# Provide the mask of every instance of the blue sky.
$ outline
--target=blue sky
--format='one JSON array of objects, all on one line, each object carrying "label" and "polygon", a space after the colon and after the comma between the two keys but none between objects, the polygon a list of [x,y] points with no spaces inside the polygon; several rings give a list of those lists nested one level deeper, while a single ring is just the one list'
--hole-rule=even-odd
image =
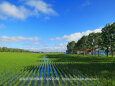
[{"label": "blue sky", "polygon": [[114,12],[115,7],[114,2],[115,4],[115,0],[0,0],[0,46],[3,47],[20,48],[37,51],[43,51],[47,52],[52,51],[65,51],[67,42],[72,41],[72,40],[76,41],[82,37],[83,35],[87,35],[92,32],[101,32],[101,28],[105,26],[108,22],[109,23],[115,22],[115,10]]}]

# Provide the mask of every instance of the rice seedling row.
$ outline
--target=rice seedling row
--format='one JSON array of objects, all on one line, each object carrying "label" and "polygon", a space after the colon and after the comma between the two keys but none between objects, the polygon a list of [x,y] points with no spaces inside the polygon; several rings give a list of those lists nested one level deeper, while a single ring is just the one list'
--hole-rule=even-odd
[{"label": "rice seedling row", "polygon": [[[80,57],[73,55],[74,56],[66,55],[54,54],[42,55],[38,57],[38,54],[23,54],[19,55],[19,56],[15,54],[9,54],[13,57],[14,55],[15,57],[17,56],[20,61],[16,63],[12,64],[12,61],[10,64],[0,65],[2,69],[1,71],[0,69],[0,85],[3,86],[42,86],[114,86],[114,79],[113,81],[114,75],[114,67],[114,59],[113,58],[109,59],[110,58],[106,59],[102,57],[98,58],[97,57],[93,57],[93,59],[89,57],[83,57],[83,59],[80,55]],[[24,60],[24,59],[26,55],[27,55],[29,58],[28,62]],[[95,78],[99,80],[85,80],[86,79],[87,79],[88,78],[90,79]],[[23,60],[20,60],[19,57],[22,59],[21,55],[23,55]],[[9,66],[9,69],[3,69],[7,67],[8,68]],[[95,62],[98,60],[100,62]],[[84,79],[84,80],[80,80],[80,79]],[[100,68],[100,69],[98,68],[99,66]],[[79,80],[76,80],[77,78]],[[35,59],[30,59],[33,58]],[[10,59],[9,61],[11,61]],[[75,80],[73,80],[74,78]],[[108,61],[105,61],[106,60]],[[99,70],[101,71],[98,71]],[[69,80],[66,80],[67,79]]]}]

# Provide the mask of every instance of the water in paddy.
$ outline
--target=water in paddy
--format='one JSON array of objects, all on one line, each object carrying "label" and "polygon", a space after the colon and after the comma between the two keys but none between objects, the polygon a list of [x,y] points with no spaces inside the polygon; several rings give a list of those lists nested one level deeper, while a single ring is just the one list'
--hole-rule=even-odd
[{"label": "water in paddy", "polygon": [[[64,80],[61,78],[73,78],[71,77],[75,78],[78,77],[76,73],[77,72],[70,72],[73,71],[69,69],[67,65],[60,64],[56,64],[48,60],[45,60],[45,56],[44,55],[44,59],[41,64],[42,65],[34,66],[29,66],[25,68],[23,73],[20,74],[13,77],[13,80],[12,77],[9,77],[5,73],[1,75],[0,76],[0,81],[3,81],[2,85],[4,86],[5,82],[7,82],[7,86],[17,86],[15,85],[20,86],[74,86],[78,85],[76,86],[81,86],[81,85],[83,82],[87,84],[86,85],[84,84],[86,86],[87,86],[88,83],[88,86],[94,86],[93,84],[95,84],[95,85],[96,86],[95,82],[96,84],[96,81],[92,82],[93,81],[85,81],[69,80]],[[6,77],[8,77],[8,79],[6,80],[3,78],[1,80],[1,76],[2,78],[3,76]],[[22,77],[26,79],[24,80],[19,80],[21,77],[22,79]],[[84,77],[85,78],[84,76],[80,76],[80,77]]]}]

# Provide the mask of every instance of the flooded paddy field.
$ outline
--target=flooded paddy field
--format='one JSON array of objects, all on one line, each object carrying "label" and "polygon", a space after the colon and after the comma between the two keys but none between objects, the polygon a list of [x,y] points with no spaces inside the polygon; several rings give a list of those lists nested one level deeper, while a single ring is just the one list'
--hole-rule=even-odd
[{"label": "flooded paddy field", "polygon": [[[1,61],[0,66],[1,66],[0,75],[0,86],[114,86],[114,82],[115,76],[114,78],[115,72],[115,59],[113,58],[100,57],[100,58],[95,56],[95,57],[90,56],[86,57],[74,55],[55,54],[28,54],[14,54],[10,53],[11,54],[7,55],[9,53],[6,53],[1,55],[5,58],[1,58],[0,56]],[[3,60],[8,57],[8,61]],[[14,60],[16,61],[11,61]],[[18,57],[15,57],[16,56]]]}]

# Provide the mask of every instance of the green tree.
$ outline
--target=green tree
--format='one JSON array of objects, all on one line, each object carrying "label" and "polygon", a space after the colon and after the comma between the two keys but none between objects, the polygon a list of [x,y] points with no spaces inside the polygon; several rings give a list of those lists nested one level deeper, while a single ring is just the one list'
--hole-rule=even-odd
[{"label": "green tree", "polygon": [[103,46],[106,47],[107,56],[108,56],[109,48],[111,45],[110,46],[111,42],[111,34],[110,29],[111,31],[111,24],[107,24],[103,29],[102,27],[102,36],[103,42]]},{"label": "green tree", "polygon": [[112,58],[113,56],[113,54],[115,46],[115,23],[113,23],[112,25],[111,23],[110,34],[110,40],[111,52]]},{"label": "green tree", "polygon": [[84,55],[85,55],[88,48],[88,36],[83,36],[80,40],[80,44],[79,42],[81,49],[82,51],[83,49]]},{"label": "green tree", "polygon": [[72,54],[76,53],[75,52],[75,43],[76,45],[75,41],[71,41],[73,42],[69,42],[67,45],[67,51]]},{"label": "green tree", "polygon": [[[90,33],[88,36],[89,46],[92,50],[94,53],[94,51],[96,47],[97,41],[97,36],[96,38],[97,34],[95,33]],[[93,55],[95,54],[91,54]]]}]

